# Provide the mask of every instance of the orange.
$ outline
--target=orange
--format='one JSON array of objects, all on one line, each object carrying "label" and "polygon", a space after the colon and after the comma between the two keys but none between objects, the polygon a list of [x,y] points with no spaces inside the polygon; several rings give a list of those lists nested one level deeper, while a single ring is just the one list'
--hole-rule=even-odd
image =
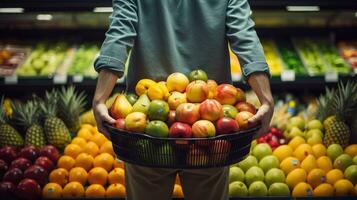
[{"label": "orange", "polygon": [[91,185],[87,188],[85,192],[85,196],[91,198],[104,198],[105,196],[105,192],[106,194],[105,188],[101,185],[97,184],[93,184]]},{"label": "orange", "polygon": [[306,171],[300,168],[296,168],[298,169],[295,169],[288,174],[286,178],[286,184],[290,187],[288,188],[293,189],[297,184],[301,182],[305,182],[307,177]]},{"label": "orange", "polygon": [[87,181],[88,175],[85,169],[80,167],[75,167],[74,169],[73,167],[69,173],[69,181],[72,182],[78,182],[82,184],[83,185],[85,185]]},{"label": "orange", "polygon": [[338,196],[343,196],[354,195],[354,187],[352,183],[349,180],[345,179],[340,179],[342,180],[338,180],[334,185],[335,191],[335,195]]},{"label": "orange", "polygon": [[181,185],[181,184],[179,176],[180,175],[176,175],[175,184]]},{"label": "orange", "polygon": [[109,172],[112,169],[114,160],[113,156],[108,153],[103,153],[99,155],[94,158],[93,166],[96,167],[101,167],[105,169],[105,170]]},{"label": "orange", "polygon": [[344,151],[344,152],[352,157],[356,156],[357,154],[357,144],[352,144],[348,146],[347,146]]},{"label": "orange", "polygon": [[60,157],[57,163],[58,168],[63,168],[67,170],[68,171],[73,168],[75,164],[75,160],[71,157],[66,155]]},{"label": "orange", "polygon": [[109,184],[119,183],[125,185],[125,173],[123,169],[121,168],[116,168],[112,170],[108,175],[108,180]]},{"label": "orange", "polygon": [[79,137],[75,137],[72,141],[71,143],[73,144],[77,144],[78,145],[82,148],[86,145],[87,141],[83,138]]},{"label": "orange", "polygon": [[126,190],[124,185],[120,184],[112,184],[107,188],[106,193],[106,197],[109,198],[113,197],[118,198],[124,198],[126,195]]},{"label": "orange", "polygon": [[99,150],[99,148],[97,144],[91,141],[89,141],[84,147],[82,151],[83,152],[93,156],[94,157],[98,154]]},{"label": "orange", "polygon": [[62,188],[59,184],[55,183],[49,183],[45,185],[42,191],[42,196],[45,198],[56,198],[58,199],[62,197]]},{"label": "orange", "polygon": [[183,198],[184,196],[183,191],[181,186],[177,184],[174,185],[173,193],[172,197],[175,198]]},{"label": "orange", "polygon": [[343,179],[344,177],[344,175],[342,171],[338,169],[333,169],[329,171],[326,175],[326,182],[332,185],[333,185],[339,180]]},{"label": "orange", "polygon": [[85,128],[82,128],[78,131],[77,136],[78,137],[80,137],[86,140],[87,141],[88,141],[92,138],[93,134],[94,133],[90,130]]},{"label": "orange", "polygon": [[84,197],[84,192],[85,194],[84,187],[78,182],[69,182],[63,189],[63,197],[66,198],[75,198]]},{"label": "orange", "polygon": [[91,184],[96,184],[105,185],[107,181],[108,172],[104,169],[100,167],[96,167],[92,169],[91,169],[88,174],[88,182]]},{"label": "orange", "polygon": [[81,129],[85,129],[89,130],[94,133],[93,130],[94,132],[94,126],[90,124],[82,124],[80,128]]},{"label": "orange", "polygon": [[70,156],[75,159],[80,153],[81,153],[82,149],[78,144],[69,144],[65,147],[64,154],[65,155]]},{"label": "orange", "polygon": [[123,168],[124,170],[124,162],[116,158],[115,160],[114,158],[113,164],[113,168]]},{"label": "orange", "polygon": [[99,153],[108,153],[114,156],[115,154],[113,149],[112,142],[110,141],[106,141],[100,148]]},{"label": "orange", "polygon": [[294,151],[299,145],[306,143],[305,139],[304,138],[300,136],[297,136],[295,137],[291,140],[290,141],[288,144]]},{"label": "orange", "polygon": [[327,156],[322,156],[318,158],[316,162],[317,162],[317,164],[318,168],[323,169],[326,173],[333,169],[333,165],[331,159]]},{"label": "orange", "polygon": [[311,196],[313,195],[313,191],[312,187],[308,184],[304,182],[301,182],[297,184],[294,188],[292,192],[292,196],[295,197],[304,197]]},{"label": "orange", "polygon": [[324,170],[315,168],[317,169],[312,169],[308,174],[307,179],[307,183],[308,183],[314,188],[315,188],[321,184],[325,182],[326,182],[326,172]]},{"label": "orange", "polygon": [[314,189],[313,194],[314,196],[321,197],[325,196],[326,197],[330,197],[334,196],[334,190],[335,190],[333,186],[327,183],[323,183],[321,184]]},{"label": "orange", "polygon": [[54,170],[50,173],[49,178],[49,182],[56,183],[62,186],[65,186],[68,182],[69,174],[67,170],[63,168],[58,168]]},{"label": "orange", "polygon": [[327,151],[325,146],[322,144],[316,144],[312,146],[312,150],[313,154],[315,157],[315,158],[319,159],[318,158],[326,155],[326,151]]},{"label": "orange", "polygon": [[109,140],[102,134],[100,133],[95,133],[91,139],[90,140],[90,141],[95,142],[98,146],[99,147],[107,141]]},{"label": "orange", "polygon": [[86,153],[82,153],[80,154],[79,154],[75,160],[75,166],[77,167],[81,167],[85,169],[87,171],[88,171],[93,167],[93,163],[94,159],[93,156],[90,155]]}]

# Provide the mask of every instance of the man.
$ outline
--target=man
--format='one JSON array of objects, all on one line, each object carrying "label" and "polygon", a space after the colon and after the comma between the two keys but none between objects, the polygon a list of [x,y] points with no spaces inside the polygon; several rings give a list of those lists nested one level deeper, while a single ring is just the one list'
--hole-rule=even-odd
[{"label": "man", "polygon": [[[256,115],[250,119],[251,124],[261,120],[263,126],[258,135],[267,132],[273,111],[273,101],[268,80],[269,72],[261,45],[254,29],[254,24],[250,17],[250,10],[247,0],[113,0],[113,12],[110,18],[111,22],[101,49],[101,53],[95,63],[95,68],[99,72],[99,76],[93,104],[94,111],[99,130],[109,138],[102,124],[102,120],[114,124],[114,120],[108,114],[107,108],[104,103],[112,91],[117,79],[124,74],[124,65],[131,49],[131,54],[126,78],[127,90],[133,91],[137,81],[143,78],[150,78],[156,80],[165,80],[170,73],[177,72],[187,73],[195,69],[200,68],[207,72],[208,76],[220,83],[231,83],[231,76],[229,62],[228,42],[239,59],[245,79],[257,95],[262,105]],[[192,200],[202,199],[209,200],[224,200],[228,198],[228,167],[220,168],[192,170],[153,169],[130,164],[126,164],[126,177],[127,199],[132,200],[168,200],[171,195],[176,173],[179,173],[182,183],[185,199]]]}]

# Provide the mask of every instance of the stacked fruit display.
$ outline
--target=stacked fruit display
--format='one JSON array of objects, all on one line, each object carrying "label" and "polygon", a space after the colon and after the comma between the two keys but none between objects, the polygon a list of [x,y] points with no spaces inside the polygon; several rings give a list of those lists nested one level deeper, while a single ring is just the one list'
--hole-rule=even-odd
[{"label": "stacked fruit display", "polygon": [[81,45],[77,49],[74,57],[71,66],[68,71],[68,75],[77,75],[79,74],[85,76],[89,76],[93,77],[98,75],[97,74],[94,69],[93,64],[95,58],[99,51],[98,45],[86,43]]},{"label": "stacked fruit display", "polygon": [[262,44],[264,49],[264,53],[266,57],[266,59],[270,69],[270,73],[273,75],[280,75],[282,71],[283,67],[283,63],[278,53],[276,45],[274,41],[272,40],[262,40]]},{"label": "stacked fruit display", "polygon": [[356,42],[348,41],[340,41],[338,45],[341,56],[351,65],[353,69],[357,69],[357,44]]},{"label": "stacked fruit display", "polygon": [[27,56],[29,52],[29,49],[15,46],[8,45],[4,47],[0,47],[0,76],[10,76],[15,74],[17,67],[18,67],[23,63]]},{"label": "stacked fruit display", "polygon": [[54,168],[60,155],[58,150],[53,146],[49,145],[39,149],[33,146],[27,146],[21,149],[17,152],[15,148],[7,146],[0,149],[0,178],[2,182],[0,184],[0,194],[2,198],[14,198],[15,196],[20,199],[28,199],[33,200],[41,198],[41,188],[48,182],[48,175]]},{"label": "stacked fruit display", "polygon": [[335,46],[332,45],[328,42],[323,40],[315,42],[318,44],[321,51],[321,53],[323,57],[326,61],[329,66],[330,66],[331,70],[336,72],[340,74],[346,74],[350,72],[351,70],[350,66],[348,66],[344,59],[341,57],[340,56]]},{"label": "stacked fruit display", "polygon": [[259,137],[257,140],[257,143],[268,143],[273,150],[279,146],[286,143],[286,141],[282,131],[280,129],[273,127],[272,127],[267,134],[264,135]]},{"label": "stacked fruit display", "polygon": [[307,73],[305,68],[293,46],[290,40],[278,40],[277,43],[278,49],[283,60],[285,64],[286,69],[290,70],[294,70],[296,74],[300,75],[304,75]]}]

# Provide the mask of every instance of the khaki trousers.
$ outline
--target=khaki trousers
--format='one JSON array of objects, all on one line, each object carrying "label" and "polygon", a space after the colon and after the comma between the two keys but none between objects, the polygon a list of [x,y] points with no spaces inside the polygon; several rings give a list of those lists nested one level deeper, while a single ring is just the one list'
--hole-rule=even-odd
[{"label": "khaki trousers", "polygon": [[179,175],[184,195],[186,200],[228,200],[228,174],[229,170],[228,167],[218,168],[185,170],[177,169],[172,169],[150,168],[125,163],[126,186],[127,200],[170,200],[172,194],[177,172]]}]

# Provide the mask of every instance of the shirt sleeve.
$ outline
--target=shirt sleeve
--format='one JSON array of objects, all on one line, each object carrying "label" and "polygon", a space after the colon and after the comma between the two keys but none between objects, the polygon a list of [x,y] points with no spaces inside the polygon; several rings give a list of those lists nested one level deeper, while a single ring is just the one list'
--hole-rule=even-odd
[{"label": "shirt sleeve", "polygon": [[257,72],[265,72],[269,77],[270,75],[269,68],[265,58],[263,49],[255,30],[254,29],[254,23],[250,16],[251,11],[247,0],[229,0],[227,9],[226,18],[226,34],[232,50],[238,58],[240,63],[244,79],[245,79],[251,74]]},{"label": "shirt sleeve", "polygon": [[103,43],[101,48],[99,57],[95,60],[94,65],[95,70],[99,72],[102,69],[107,69],[121,75],[125,70],[125,63],[127,59],[129,53],[134,44],[135,39],[137,34],[136,32],[136,28],[138,20],[136,3],[134,1],[136,0],[113,0],[113,12],[109,18],[110,20],[110,25],[108,30],[106,33],[106,37]]}]

